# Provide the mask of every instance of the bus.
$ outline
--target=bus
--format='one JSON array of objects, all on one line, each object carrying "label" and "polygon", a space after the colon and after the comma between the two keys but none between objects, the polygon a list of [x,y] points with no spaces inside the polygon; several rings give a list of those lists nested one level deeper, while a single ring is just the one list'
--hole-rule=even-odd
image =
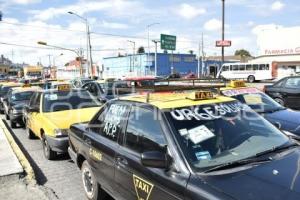
[{"label": "bus", "polygon": [[274,68],[271,63],[259,63],[261,64],[255,63],[226,63],[228,64],[223,64],[217,75],[218,78],[233,79],[244,79],[251,83],[256,81],[265,80],[270,80],[275,78],[274,75]]}]

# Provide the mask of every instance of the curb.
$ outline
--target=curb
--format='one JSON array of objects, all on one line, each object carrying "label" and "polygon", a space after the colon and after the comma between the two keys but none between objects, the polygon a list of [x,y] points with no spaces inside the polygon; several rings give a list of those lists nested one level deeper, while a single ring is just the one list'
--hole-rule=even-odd
[{"label": "curb", "polygon": [[31,165],[28,160],[15,141],[13,137],[8,129],[4,123],[3,120],[0,120],[0,129],[2,129],[7,139],[13,150],[21,165],[24,169],[27,175],[27,176],[24,178],[30,182],[32,182],[36,183],[36,180],[34,171]]}]

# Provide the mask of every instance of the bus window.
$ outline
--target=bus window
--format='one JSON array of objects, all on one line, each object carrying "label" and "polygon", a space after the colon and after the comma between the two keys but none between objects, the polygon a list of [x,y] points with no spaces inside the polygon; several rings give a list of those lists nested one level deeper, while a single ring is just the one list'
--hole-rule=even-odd
[{"label": "bus window", "polygon": [[266,70],[269,70],[269,64],[266,64]]},{"label": "bus window", "polygon": [[240,70],[244,71],[245,69],[245,65],[239,65],[239,70]]},{"label": "bus window", "polygon": [[252,71],[253,69],[252,65],[251,64],[247,64],[246,67],[247,72],[248,71]]},{"label": "bus window", "polygon": [[234,71],[238,71],[238,65],[232,65],[232,70]]},{"label": "bus window", "polygon": [[253,66],[253,70],[258,70],[258,64],[254,64]]},{"label": "bus window", "polygon": [[222,71],[229,71],[229,67],[230,66],[224,65],[222,69]]},{"label": "bus window", "polygon": [[265,64],[260,64],[259,66],[259,70],[267,70],[265,68]]}]

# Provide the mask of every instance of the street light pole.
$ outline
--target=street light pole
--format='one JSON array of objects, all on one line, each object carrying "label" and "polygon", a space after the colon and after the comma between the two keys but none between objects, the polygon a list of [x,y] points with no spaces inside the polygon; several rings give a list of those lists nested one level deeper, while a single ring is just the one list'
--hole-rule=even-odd
[{"label": "street light pole", "polygon": [[[221,0],[222,2],[222,41],[224,41],[225,37],[225,0]],[[224,46],[222,46],[222,65],[224,62]]]},{"label": "street light pole", "polygon": [[148,65],[150,61],[149,62],[150,58],[149,60],[150,52],[150,27],[156,25],[161,24],[159,23],[151,23],[153,24],[148,24],[147,27],[148,35],[147,36],[148,40],[148,44],[147,59],[147,65]]},{"label": "street light pole", "polygon": [[161,41],[157,40],[152,40],[155,44],[155,59],[154,57],[155,61],[155,73],[154,73],[156,78],[157,74],[157,43]]},{"label": "street light pole", "polygon": [[[73,12],[69,11],[68,13],[76,16],[85,22],[86,28],[86,41],[87,39],[86,44],[87,42],[86,46],[87,56],[86,55],[87,59],[87,65],[88,75],[94,76],[91,74],[89,73],[91,73],[93,69],[92,68],[92,54],[91,50],[90,35],[89,26],[87,18],[85,18]],[[89,60],[90,58],[90,62]],[[88,66],[89,64],[89,68]]]},{"label": "street light pole", "polygon": [[52,47],[58,49],[70,51],[75,53],[80,59],[80,75],[82,76],[83,69],[82,68],[82,58],[81,51],[79,52],[75,51],[77,50],[61,47],[53,45],[50,45],[45,42],[41,41],[36,42],[40,45]]}]

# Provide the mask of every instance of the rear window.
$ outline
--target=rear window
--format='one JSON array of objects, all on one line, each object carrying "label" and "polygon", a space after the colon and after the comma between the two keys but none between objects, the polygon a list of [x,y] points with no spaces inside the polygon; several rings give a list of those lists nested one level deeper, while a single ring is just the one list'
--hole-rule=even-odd
[{"label": "rear window", "polygon": [[57,92],[45,93],[43,96],[43,112],[53,112],[66,110],[81,109],[81,108],[96,107],[101,106],[101,103],[94,97],[88,92],[84,90],[74,90],[70,91],[61,91]]},{"label": "rear window", "polygon": [[24,92],[18,92],[12,93],[12,95],[10,97],[11,100],[14,101],[26,101],[30,100],[31,96],[35,93],[32,91],[28,91]]}]

